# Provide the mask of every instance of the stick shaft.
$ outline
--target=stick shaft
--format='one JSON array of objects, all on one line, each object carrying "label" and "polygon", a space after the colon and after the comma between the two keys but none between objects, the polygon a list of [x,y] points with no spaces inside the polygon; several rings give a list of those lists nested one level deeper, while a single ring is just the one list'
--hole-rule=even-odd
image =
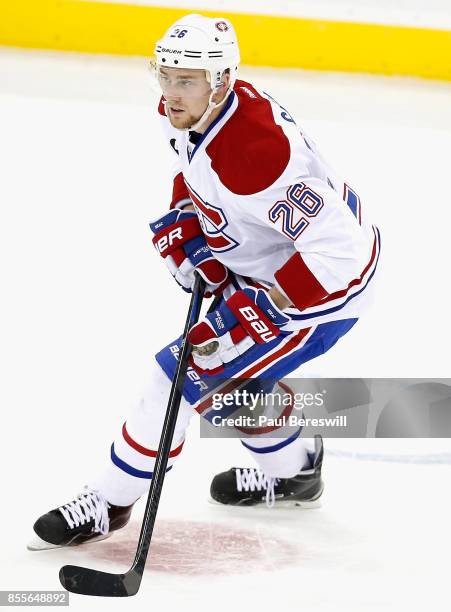
[{"label": "stick shaft", "polygon": [[149,492],[144,514],[143,522],[132,569],[142,575],[151,541],[154,526],[168,461],[181,400],[184,381],[188,367],[188,358],[191,347],[187,339],[189,329],[198,320],[202,303],[204,284],[200,276],[196,274],[196,279],[183,333],[181,347],[168,401],[168,405],[162,431]]}]

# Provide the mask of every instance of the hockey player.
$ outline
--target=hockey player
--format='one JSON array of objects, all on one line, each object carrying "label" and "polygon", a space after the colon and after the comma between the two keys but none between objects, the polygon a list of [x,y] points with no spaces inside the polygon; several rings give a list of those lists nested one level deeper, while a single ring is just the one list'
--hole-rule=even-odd
[{"label": "hockey player", "polygon": [[[268,94],[236,77],[240,58],[235,31],[227,19],[188,15],[173,25],[155,47],[154,76],[162,94],[158,110],[174,159],[173,194],[169,209],[151,224],[154,245],[180,286],[190,292],[197,272],[205,279],[208,291],[221,297],[216,309],[191,328],[189,339],[194,346],[168,465],[169,471],[182,450],[186,427],[194,411],[211,419],[209,400],[200,399],[199,382],[219,373],[229,378],[267,377],[279,380],[330,348],[353,327],[369,301],[379,254],[379,232],[363,215],[358,195],[332,170],[289,112]],[[39,539],[30,546],[35,549],[77,544],[105,537],[128,522],[134,502],[148,490],[180,343],[178,338],[157,353],[145,396],[132,412],[113,444],[105,471],[89,479],[87,487],[74,500],[40,517],[33,527]],[[217,502],[230,505],[277,504],[289,500],[301,505],[314,505],[322,493],[321,467],[323,454],[321,439],[303,439],[299,432],[280,438],[257,437],[242,440],[259,468],[233,468],[214,477],[210,493]]]}]

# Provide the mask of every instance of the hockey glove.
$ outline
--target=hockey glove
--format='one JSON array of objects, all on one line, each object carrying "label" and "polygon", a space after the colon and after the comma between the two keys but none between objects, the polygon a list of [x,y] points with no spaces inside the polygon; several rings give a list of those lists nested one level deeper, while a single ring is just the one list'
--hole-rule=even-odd
[{"label": "hockey glove", "polygon": [[193,345],[193,349],[190,359],[190,365],[200,374],[218,375],[224,370],[224,365],[238,359],[248,351],[256,344],[264,344],[273,341],[281,333],[280,329],[290,320],[275,305],[266,290],[249,287],[243,290],[236,291],[228,300],[222,302],[219,307],[191,328],[188,338]]},{"label": "hockey glove", "polygon": [[196,270],[206,282],[206,295],[221,291],[226,284],[228,277],[228,270],[224,265],[214,258],[204,236],[196,213],[175,209],[166,213],[154,222],[150,223],[150,227],[154,234],[153,243],[157,250],[164,259],[171,273],[179,285],[186,291],[191,292],[194,282],[194,274]]}]

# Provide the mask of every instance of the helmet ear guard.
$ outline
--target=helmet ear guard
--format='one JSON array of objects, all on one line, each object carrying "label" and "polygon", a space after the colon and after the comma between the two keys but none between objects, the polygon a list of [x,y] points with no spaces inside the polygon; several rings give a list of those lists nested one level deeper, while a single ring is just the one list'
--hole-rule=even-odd
[{"label": "helmet ear guard", "polygon": [[[224,75],[227,74],[231,75],[231,71],[230,68],[226,68],[221,72],[217,73],[215,89],[221,87],[225,85],[224,79]],[[206,70],[206,77],[207,81],[211,84],[211,76],[210,72]],[[214,89],[213,86],[212,89]]]}]

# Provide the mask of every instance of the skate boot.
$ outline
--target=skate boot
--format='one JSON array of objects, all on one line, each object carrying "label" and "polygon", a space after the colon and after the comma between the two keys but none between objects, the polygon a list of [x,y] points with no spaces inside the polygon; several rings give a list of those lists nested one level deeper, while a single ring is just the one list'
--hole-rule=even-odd
[{"label": "skate boot", "polygon": [[78,545],[88,542],[103,540],[110,536],[112,532],[125,526],[129,521],[133,504],[126,507],[116,506],[109,503],[102,497],[98,491],[85,487],[76,499],[41,516],[35,523],[33,527],[37,537],[26,546],[30,550],[41,550]]},{"label": "skate boot", "polygon": [[321,436],[315,436],[315,453],[309,454],[311,469],[304,469],[292,478],[267,478],[259,468],[234,468],[216,475],[211,482],[210,494],[214,501],[227,505],[248,506],[265,503],[269,507],[281,504],[290,504],[307,508],[319,507],[319,499],[323,491],[324,486],[321,476],[321,471],[323,456],[323,445]]}]

